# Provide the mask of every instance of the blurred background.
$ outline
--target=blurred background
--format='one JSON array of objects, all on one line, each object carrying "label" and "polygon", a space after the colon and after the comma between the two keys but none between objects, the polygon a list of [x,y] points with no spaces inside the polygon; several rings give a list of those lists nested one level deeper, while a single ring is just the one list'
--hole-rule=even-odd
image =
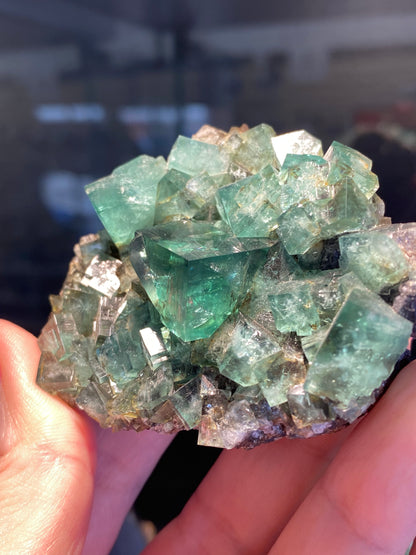
[{"label": "blurred background", "polygon": [[[0,314],[37,334],[48,316],[48,293],[58,293],[77,237],[100,228],[82,186],[110,172],[114,167],[139,154],[166,155],[178,133],[190,135],[206,122],[225,129],[232,125],[270,123],[278,133],[304,128],[322,139],[326,148],[334,138],[355,147],[372,158],[381,183],[380,194],[386,202],[386,212],[396,221],[416,221],[416,6],[414,0],[313,0],[282,1],[212,0],[205,2],[175,0],[0,0]],[[191,447],[196,438],[190,434],[177,440],[136,505],[137,514],[161,527],[174,516],[218,453],[211,449]]]}]

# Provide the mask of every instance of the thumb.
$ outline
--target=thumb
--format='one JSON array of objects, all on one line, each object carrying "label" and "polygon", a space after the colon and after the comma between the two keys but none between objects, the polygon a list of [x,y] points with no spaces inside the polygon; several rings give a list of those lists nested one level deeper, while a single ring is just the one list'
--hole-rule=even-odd
[{"label": "thumb", "polygon": [[0,320],[0,553],[80,553],[84,542],[92,501],[95,448],[90,430],[84,418],[60,401],[44,392],[36,386],[35,379],[39,357],[36,338],[13,324]]}]

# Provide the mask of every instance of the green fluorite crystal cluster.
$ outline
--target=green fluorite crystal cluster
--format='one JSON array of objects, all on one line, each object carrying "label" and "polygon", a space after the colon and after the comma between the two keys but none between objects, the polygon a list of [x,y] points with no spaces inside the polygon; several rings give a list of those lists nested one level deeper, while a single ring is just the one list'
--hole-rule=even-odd
[{"label": "green fluorite crystal cluster", "polygon": [[205,125],[192,139],[179,136],[166,160],[143,155],[117,168],[111,175],[87,186],[86,191],[106,230],[80,239],[60,295],[51,295],[52,313],[39,338],[42,354],[37,380],[41,387],[80,408],[106,428],[167,431],[199,428],[199,444],[221,447],[251,446],[282,437],[307,437],[341,428],[366,412],[383,391],[401,354],[405,351],[415,318],[416,278],[416,224],[392,225],[376,192],[379,184],[367,157],[335,141],[324,155],[320,141],[304,130],[277,136],[269,125],[233,128],[228,133]]}]

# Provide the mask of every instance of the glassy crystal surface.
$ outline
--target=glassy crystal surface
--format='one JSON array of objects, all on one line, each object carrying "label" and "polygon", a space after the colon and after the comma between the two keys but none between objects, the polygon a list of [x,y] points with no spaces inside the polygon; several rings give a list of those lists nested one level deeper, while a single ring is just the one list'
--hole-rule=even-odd
[{"label": "glassy crystal surface", "polygon": [[278,218],[278,227],[277,232],[287,252],[292,255],[303,254],[313,247],[316,243],[320,241],[321,235],[321,227],[314,217],[310,215],[309,206],[305,208],[304,206],[300,205],[291,207]]},{"label": "glassy crystal surface", "polygon": [[[283,175],[282,181],[290,184],[292,180],[306,181],[301,193],[296,192],[296,186],[289,187],[288,193],[284,200],[286,208],[278,220],[277,233],[289,254],[296,255],[304,254],[320,241],[331,239],[345,232],[371,228],[382,223],[382,217],[376,205],[368,200],[357,186],[351,177],[346,177],[334,185],[330,185],[326,165],[316,162],[320,160],[317,156],[311,161],[310,156],[304,155],[298,155],[295,161],[290,155],[289,163],[295,171],[293,175],[287,172]],[[309,185],[315,179],[315,185]],[[310,175],[316,174],[315,178]]]},{"label": "glassy crystal surface", "polygon": [[244,125],[226,131],[205,125],[192,138],[178,137],[167,159],[141,156],[115,169],[113,173],[85,188],[106,230],[80,238],[60,294],[51,296],[51,313],[38,341],[42,351],[37,380],[41,387],[87,413],[104,427],[139,430],[152,429],[162,433],[198,428],[200,444],[224,448],[251,447],[282,437],[308,437],[337,430],[364,414],[383,392],[412,334],[416,315],[416,224],[393,224],[384,215],[384,204],[376,193],[378,182],[367,157],[335,141],[323,156],[321,141],[303,130],[277,136],[271,126],[261,124],[251,129]]},{"label": "glassy crystal surface", "polygon": [[231,160],[237,166],[252,174],[258,173],[263,168],[268,165],[280,167],[270,140],[276,135],[272,127],[265,124],[260,125],[242,132],[239,129],[237,133],[230,133],[228,138],[224,143],[224,148],[229,154]]},{"label": "glassy crystal surface", "polygon": [[153,225],[157,187],[158,183],[166,171],[166,163],[162,157],[155,158],[143,155],[117,168],[112,175],[101,179],[87,186],[86,191],[97,214],[110,236],[116,245],[125,244],[132,240],[136,231]]},{"label": "glassy crystal surface", "polygon": [[248,292],[253,275],[265,260],[268,249],[272,244],[269,240],[254,239],[240,240],[234,236],[210,224],[201,222],[180,221],[173,223],[154,227],[138,234],[131,246],[130,255],[132,263],[151,301],[160,314],[163,323],[176,335],[186,342],[211,336]]},{"label": "glassy crystal surface", "polygon": [[395,240],[380,230],[353,233],[340,237],[339,242],[341,255],[340,264],[341,269],[347,272],[352,271],[370,289],[378,293],[387,288],[394,286],[409,276],[410,267],[405,255]]},{"label": "glassy crystal surface", "polygon": [[371,172],[372,165],[372,161],[364,155],[353,149],[334,140],[324,157],[329,163],[330,170],[329,183],[338,183],[345,177],[351,177],[358,188],[368,199],[371,198],[379,187],[378,179],[376,175]]},{"label": "glassy crystal surface", "polygon": [[216,145],[199,141],[182,136],[179,136],[172,148],[168,158],[168,168],[177,170],[192,176],[205,172],[211,175],[221,174],[227,170],[229,162],[227,154]]},{"label": "glassy crystal surface", "polygon": [[[232,330],[225,327],[224,332],[228,335],[225,339],[219,334],[213,338],[213,344],[210,348],[218,351],[214,356],[220,373],[242,386],[249,386],[257,384],[265,380],[272,367],[281,361],[283,354],[283,348],[282,341],[275,337],[255,321],[248,318],[239,313],[232,325]],[[224,350],[216,349],[216,345],[225,341]]]},{"label": "glassy crystal surface", "polygon": [[240,237],[268,237],[277,225],[277,219],[282,212],[280,207],[282,195],[277,170],[267,164],[260,172],[229,185],[220,188],[217,192],[217,208],[223,220],[227,223],[234,234]]},{"label": "glassy crystal surface", "polygon": [[329,167],[328,162],[319,156],[292,154],[287,154],[279,175],[281,185],[280,202],[283,213],[291,207],[309,201],[317,201],[334,197],[333,188],[329,185],[328,180]]},{"label": "glassy crystal surface", "polygon": [[300,336],[304,336],[309,335],[319,327],[319,317],[318,312],[312,297],[311,287],[309,283],[294,281],[279,284],[277,294],[269,296],[270,305],[275,321],[277,329],[281,332],[295,332]]},{"label": "glassy crystal surface", "polygon": [[305,384],[305,390],[318,396],[332,399],[343,408],[347,409],[359,398],[368,398],[379,385],[389,377],[391,367],[404,350],[412,330],[412,324],[395,313],[393,309],[372,292],[362,288],[352,290],[333,321],[309,368]]},{"label": "glassy crystal surface", "polygon": [[281,135],[272,137],[271,142],[277,158],[280,164],[283,165],[288,154],[299,154],[316,155],[320,156],[323,154],[321,141],[306,131],[304,130],[298,130]]},{"label": "glassy crystal surface", "polygon": [[154,223],[159,224],[174,219],[179,215],[179,217],[193,217],[198,209],[188,204],[181,194],[181,192],[185,187],[187,182],[191,176],[185,173],[172,169],[170,169],[160,180],[157,187],[156,203],[155,210]]}]

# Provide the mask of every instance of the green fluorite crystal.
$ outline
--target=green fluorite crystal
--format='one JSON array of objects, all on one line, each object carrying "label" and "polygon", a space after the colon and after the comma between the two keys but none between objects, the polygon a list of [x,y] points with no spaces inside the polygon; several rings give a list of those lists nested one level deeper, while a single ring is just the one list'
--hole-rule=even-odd
[{"label": "green fluorite crystal", "polygon": [[379,297],[364,288],[352,290],[334,319],[317,351],[309,368],[304,390],[321,397],[335,400],[340,408],[352,408],[358,396],[364,403],[366,399],[371,405],[373,392],[389,377],[392,366],[399,356],[411,332],[411,322],[404,323],[402,318]]},{"label": "green fluorite crystal", "polygon": [[368,199],[372,197],[379,187],[378,179],[376,175],[370,171],[372,167],[372,161],[357,151],[338,142],[334,141],[325,155],[325,159],[329,162],[330,172],[328,180],[329,184],[335,184],[341,181],[345,177],[349,176],[353,177],[354,182],[356,186]]},{"label": "green fluorite crystal", "polygon": [[287,211],[290,207],[310,201],[317,201],[333,197],[333,189],[328,182],[329,165],[322,157],[311,155],[288,154],[285,159],[280,172],[279,177],[282,184],[279,199],[282,212]]},{"label": "green fluorite crystal", "polygon": [[275,135],[273,128],[265,124],[262,124],[241,133],[233,134],[224,142],[224,150],[228,152],[233,163],[237,166],[254,175],[268,165],[278,166],[278,162],[272,145],[271,140]]},{"label": "green fluorite crystal", "polygon": [[[231,327],[225,326],[223,330],[213,337],[210,351],[219,369],[220,373],[242,386],[249,386],[264,382],[272,368],[284,363],[283,341],[281,337],[276,337],[266,329],[265,329],[255,321],[248,318],[241,314],[237,314],[236,322],[232,322]],[[217,350],[216,345],[223,343],[222,347]]]},{"label": "green fluorite crystal", "polygon": [[263,123],[249,130],[246,125],[226,132],[206,125],[192,138],[178,137],[167,159],[140,156],[85,189],[106,230],[80,239],[60,294],[51,296],[52,313],[38,340],[42,351],[38,374],[38,385],[86,412],[104,427],[167,432],[199,428],[199,444],[226,448],[249,447],[281,437],[307,437],[341,428],[365,413],[385,389],[397,361],[405,349],[416,317],[416,224],[392,224],[384,215],[384,204],[376,194],[378,182],[367,157],[335,141],[324,155],[320,140],[303,130],[277,136],[271,127]]},{"label": "green fluorite crystal", "polygon": [[319,328],[319,317],[318,312],[312,297],[310,284],[297,281],[293,281],[278,285],[278,293],[269,297],[270,306],[275,320],[276,328],[282,332],[295,332],[300,336],[308,336]]},{"label": "green fluorite crystal", "polygon": [[190,139],[183,136],[179,136],[172,149],[168,158],[168,165],[169,169],[174,169],[193,176],[205,172],[211,175],[221,174],[227,170],[229,162],[229,158],[227,154],[217,146]]},{"label": "green fluorite crystal", "polygon": [[157,187],[155,207],[154,223],[158,224],[171,219],[177,214],[182,214],[191,219],[197,213],[197,207],[192,205],[191,203],[187,203],[185,198],[180,194],[185,187],[191,176],[187,174],[171,168],[160,180]]},{"label": "green fluorite crystal", "polygon": [[345,271],[353,271],[368,288],[378,293],[397,284],[408,277],[410,269],[409,263],[396,241],[381,229],[377,232],[360,232],[348,234],[340,237],[339,242],[341,255],[340,260],[340,267]]},{"label": "green fluorite crystal", "polygon": [[239,237],[268,237],[277,225],[277,219],[282,212],[280,207],[281,199],[281,187],[277,170],[268,164],[258,173],[218,189],[217,194],[217,208],[222,218],[228,225],[234,234]]},{"label": "green fluorite crystal", "polygon": [[[87,186],[86,191],[102,223],[117,246],[129,243],[133,238],[136,230],[145,228],[154,224],[155,204],[158,183],[166,171],[166,163],[162,157],[154,158],[144,155],[117,168],[112,175],[101,179]],[[137,191],[141,191],[138,197]]]},{"label": "green fluorite crystal", "polygon": [[254,274],[264,261],[271,242],[266,239],[247,239],[243,241],[211,224],[187,220],[183,220],[159,226],[140,232],[131,245],[131,261],[151,301],[160,314],[162,322],[176,335],[185,341],[190,341],[210,337],[247,294]]}]

